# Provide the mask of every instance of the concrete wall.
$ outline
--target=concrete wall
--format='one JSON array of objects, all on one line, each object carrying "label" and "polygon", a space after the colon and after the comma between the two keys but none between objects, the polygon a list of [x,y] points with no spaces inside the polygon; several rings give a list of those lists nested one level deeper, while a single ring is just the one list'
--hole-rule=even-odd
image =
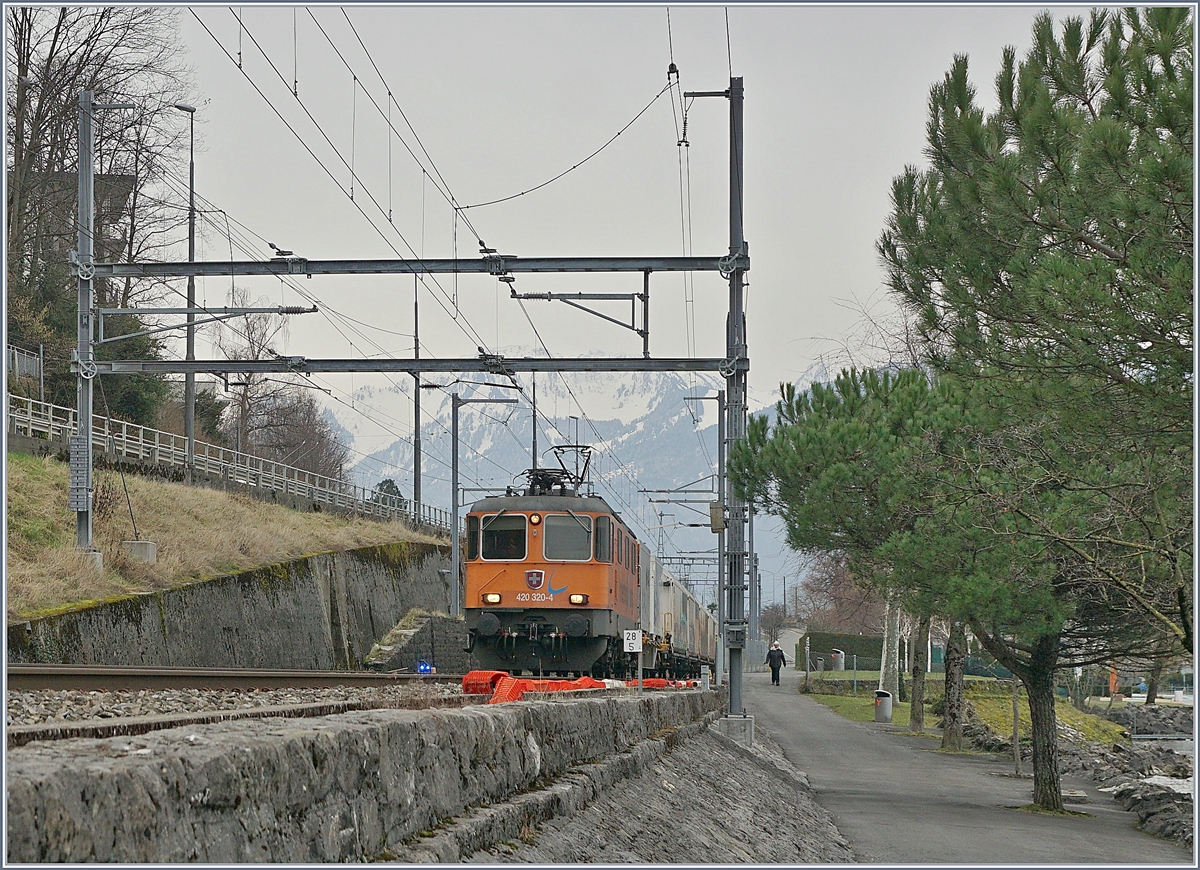
[{"label": "concrete wall", "polygon": [[206,667],[247,667],[321,669],[358,668],[373,645],[412,607],[446,612],[449,600],[449,579],[437,569],[450,567],[448,548],[428,544],[398,543],[338,553],[317,554],[290,562],[252,569],[175,589],[140,595],[8,626],[7,643],[9,662]]},{"label": "concrete wall", "polygon": [[448,711],[369,711],[305,720],[250,720],[173,729],[136,737],[35,742],[6,753],[8,862],[329,862],[388,857],[468,808],[494,803],[562,777],[572,766],[607,758],[674,727],[696,721],[721,706],[721,694],[695,690],[630,694],[619,691],[570,702],[525,702]]}]

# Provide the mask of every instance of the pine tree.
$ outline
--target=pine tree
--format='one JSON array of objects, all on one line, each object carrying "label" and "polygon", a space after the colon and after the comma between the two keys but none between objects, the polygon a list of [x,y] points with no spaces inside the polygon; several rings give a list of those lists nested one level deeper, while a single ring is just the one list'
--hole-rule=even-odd
[{"label": "pine tree", "polygon": [[932,366],[970,383],[983,404],[1002,409],[1012,424],[993,434],[969,485],[1016,533],[1043,543],[1076,575],[1108,589],[1132,619],[1150,618],[1185,651],[1192,645],[1193,212],[1193,22],[1187,8],[1157,8],[1066,18],[1058,35],[1048,13],[1035,20],[1033,47],[1020,65],[1009,48],[996,81],[997,110],[989,115],[977,105],[966,58],[960,56],[929,96],[928,170],[907,169],[893,184],[893,212],[878,245],[894,294],[916,319]]}]

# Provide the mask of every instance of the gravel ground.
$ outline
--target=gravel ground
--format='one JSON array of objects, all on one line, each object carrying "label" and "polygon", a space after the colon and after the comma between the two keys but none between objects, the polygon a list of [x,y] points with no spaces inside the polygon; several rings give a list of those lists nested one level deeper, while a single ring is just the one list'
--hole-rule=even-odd
[{"label": "gravel ground", "polygon": [[459,683],[412,682],[378,687],[355,687],[269,690],[203,690],[199,689],[92,691],[8,691],[6,699],[6,724],[24,725],[197,712],[341,701],[371,702],[383,706],[413,699],[463,694]]},{"label": "gravel ground", "polygon": [[619,784],[574,816],[557,818],[522,832],[518,840],[504,842],[467,858],[470,863],[681,863],[697,865],[719,863],[846,863],[856,859],[825,810],[815,803],[804,775],[790,764],[763,729],[758,728],[753,750],[744,749],[710,730],[676,747],[641,775]]}]

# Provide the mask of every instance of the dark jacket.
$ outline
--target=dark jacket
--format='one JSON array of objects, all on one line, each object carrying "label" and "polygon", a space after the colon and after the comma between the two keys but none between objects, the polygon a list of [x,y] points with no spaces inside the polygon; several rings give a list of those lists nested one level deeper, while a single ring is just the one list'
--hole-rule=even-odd
[{"label": "dark jacket", "polygon": [[766,661],[763,663],[769,665],[773,668],[777,668],[786,665],[786,657],[781,649],[773,648],[768,651]]}]

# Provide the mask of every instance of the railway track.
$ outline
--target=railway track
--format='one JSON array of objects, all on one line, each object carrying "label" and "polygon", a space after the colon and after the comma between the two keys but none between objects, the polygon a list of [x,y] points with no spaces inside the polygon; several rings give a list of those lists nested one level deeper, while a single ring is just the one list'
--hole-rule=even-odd
[{"label": "railway track", "polygon": [[[88,696],[103,693],[228,693],[219,708],[164,712],[148,715],[91,718],[75,709],[73,716],[30,724],[10,724],[5,731],[8,749],[37,740],[48,741],[79,737],[94,738],[135,735],[170,728],[200,725],[250,718],[291,718],[312,717],[372,709],[427,709],[437,707],[459,707],[487,702],[487,695],[465,695],[438,689],[463,680],[459,675],[229,669],[167,668],[56,665],[9,665],[7,672],[9,693],[53,692],[57,695]],[[273,695],[290,690],[316,692],[346,690],[358,697],[327,697],[305,702],[263,703],[263,693]]]},{"label": "railway track", "polygon": [[12,691],[62,690],[101,691],[155,689],[224,689],[228,690],[351,687],[377,687],[415,682],[436,683],[461,683],[462,675],[218,668],[175,668],[81,665],[9,664],[7,668],[7,689]]}]

